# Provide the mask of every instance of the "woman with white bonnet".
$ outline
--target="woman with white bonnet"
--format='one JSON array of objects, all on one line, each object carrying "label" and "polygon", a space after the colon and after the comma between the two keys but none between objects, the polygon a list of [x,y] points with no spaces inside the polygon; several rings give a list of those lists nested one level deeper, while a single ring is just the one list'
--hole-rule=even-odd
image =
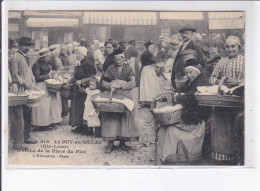
[{"label": "woman with white bonnet", "polygon": [[59,96],[55,93],[48,92],[44,81],[48,79],[52,78],[52,76],[50,72],[52,68],[51,67],[48,63],[50,61],[51,53],[49,49],[48,48],[44,48],[39,51],[39,58],[32,68],[33,73],[34,77],[35,75],[36,87],[41,90],[44,91],[47,96],[43,98],[43,100],[38,104],[40,105],[34,106],[32,108],[32,122],[31,122],[33,126],[42,127],[47,127],[54,124],[58,123],[62,121],[61,114],[61,103],[60,96]]},{"label": "woman with white bonnet", "polygon": [[[239,111],[238,109],[230,108],[221,108],[217,107],[213,109],[212,118],[213,118],[211,127],[212,151],[212,157],[217,164],[232,164],[233,162],[232,131],[235,118]],[[245,69],[244,56],[240,52],[241,47],[241,43],[239,38],[235,36],[229,36],[225,42],[225,49],[227,57],[220,59],[215,68],[211,76],[210,81],[211,85],[218,85],[220,80],[224,78],[225,79],[223,84],[228,87],[232,87],[244,84],[245,76]]]},{"label": "woman with white bonnet", "polygon": [[160,128],[158,135],[159,143],[159,150],[160,156],[162,161],[166,163],[171,163],[175,164],[179,162],[194,162],[201,160],[201,154],[205,131],[205,122],[207,118],[205,108],[201,107],[198,105],[194,95],[197,90],[197,86],[204,86],[209,85],[208,79],[201,71],[201,67],[198,61],[194,59],[186,61],[185,73],[188,79],[185,84],[183,88],[174,96],[174,100],[181,104],[183,108],[181,118],[181,122]]},{"label": "woman with white bonnet", "polygon": [[72,130],[74,132],[79,132],[83,134],[86,134],[85,128],[83,126],[84,103],[86,99],[86,93],[79,90],[82,88],[86,89],[88,85],[87,82],[86,84],[88,78],[96,74],[96,72],[95,68],[92,64],[88,63],[87,59],[83,59],[87,56],[87,52],[88,52],[86,48],[81,46],[76,48],[76,61],[74,71],[74,77],[72,80],[73,85],[72,88],[72,97],[71,102],[70,115],[69,124],[73,127]]}]

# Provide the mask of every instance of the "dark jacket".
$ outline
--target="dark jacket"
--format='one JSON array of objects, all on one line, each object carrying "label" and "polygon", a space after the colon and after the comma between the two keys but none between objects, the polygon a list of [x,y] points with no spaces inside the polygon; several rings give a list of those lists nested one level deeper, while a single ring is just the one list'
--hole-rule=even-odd
[{"label": "dark jacket", "polygon": [[177,100],[183,107],[182,119],[185,124],[192,124],[196,125],[207,119],[210,113],[207,108],[206,108],[199,106],[195,98],[195,94],[197,91],[197,87],[200,86],[208,86],[209,84],[207,77],[202,73],[201,74],[200,73],[196,79],[194,79],[190,84],[189,80],[185,83],[184,87],[180,90],[181,93],[185,93],[185,95],[181,95],[177,97]]},{"label": "dark jacket", "polygon": [[147,50],[148,51],[143,52],[142,57],[141,55],[141,59],[142,67],[154,64],[156,63],[156,60],[151,53]]},{"label": "dark jacket", "polygon": [[171,81],[174,88],[176,88],[175,81],[175,77],[177,73],[181,73],[182,76],[186,75],[185,74],[185,63],[182,62],[182,54],[181,56],[182,51],[187,50],[191,49],[192,50],[196,51],[197,55],[197,58],[201,66],[204,68],[206,64],[205,65],[204,56],[201,47],[193,41],[191,40],[186,47],[182,50],[183,44],[180,48],[178,52],[174,61],[173,68],[172,67]]},{"label": "dark jacket", "polygon": [[61,59],[63,67],[64,66],[69,66],[70,65],[69,62],[69,58],[65,55],[64,55],[61,53],[59,57]]},{"label": "dark jacket", "polygon": [[83,59],[80,63],[82,64],[79,66],[75,66],[74,71],[74,81],[81,80],[85,78],[87,78],[91,76],[96,74],[96,70],[94,66],[93,65],[89,63],[87,59]]},{"label": "dark jacket", "polygon": [[114,58],[114,54],[109,54],[105,60],[103,67],[103,72],[105,73],[109,66],[113,65],[114,64],[115,64]]},{"label": "dark jacket", "polygon": [[51,67],[48,63],[44,62],[41,58],[39,59],[38,59],[36,63],[33,65],[32,70],[33,74],[35,77],[35,81],[38,82],[43,82],[51,77],[49,75],[51,68]]}]

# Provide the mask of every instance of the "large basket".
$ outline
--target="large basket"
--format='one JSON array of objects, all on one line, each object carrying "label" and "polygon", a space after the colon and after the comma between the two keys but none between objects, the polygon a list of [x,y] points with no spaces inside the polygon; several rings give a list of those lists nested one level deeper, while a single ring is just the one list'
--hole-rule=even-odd
[{"label": "large basket", "polygon": [[[95,98],[99,97],[104,98],[110,99],[110,94],[107,92],[103,92],[100,94],[96,95],[91,98],[91,100],[93,104],[95,109],[101,112],[105,112],[122,113],[127,113],[125,112],[129,111],[126,107],[126,106],[120,103],[117,103],[109,101],[95,101]],[[122,99],[121,100],[125,98],[133,100],[131,98],[122,94],[118,93],[114,93],[113,96],[113,98],[120,99]]]},{"label": "large basket", "polygon": [[64,85],[62,84],[51,84],[46,81],[46,86],[48,91],[51,92],[55,93],[60,91],[62,86]]},{"label": "large basket", "polygon": [[22,105],[26,105],[28,102],[28,95],[16,95],[18,96],[14,96],[8,97],[8,106],[10,107]]},{"label": "large basket", "polygon": [[201,95],[197,93],[195,95],[197,101],[200,106],[218,107],[243,107],[243,102],[241,97],[234,95],[222,95],[221,92],[221,87],[226,78],[222,78],[224,79],[220,80],[218,90],[218,94],[216,95]]},{"label": "large basket", "polygon": [[182,109],[170,112],[158,113],[154,112],[154,110],[156,106],[156,102],[161,100],[165,100],[167,102],[160,106],[157,106],[157,108],[161,108],[167,106],[171,106],[175,105],[173,102],[172,96],[176,93],[172,92],[168,92],[160,95],[155,98],[154,99],[151,106],[152,106],[152,113],[155,119],[156,123],[160,124],[161,125],[168,125],[177,123],[181,121],[182,111]]}]

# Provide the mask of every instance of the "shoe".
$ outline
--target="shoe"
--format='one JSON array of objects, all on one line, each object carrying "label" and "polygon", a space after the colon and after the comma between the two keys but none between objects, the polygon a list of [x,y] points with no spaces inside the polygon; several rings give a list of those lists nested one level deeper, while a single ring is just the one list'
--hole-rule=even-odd
[{"label": "shoe", "polygon": [[27,138],[29,139],[25,140],[25,143],[30,144],[36,144],[38,141],[32,138]]},{"label": "shoe", "polygon": [[28,150],[29,149],[28,146],[27,146],[23,144],[14,144],[13,147],[14,149],[19,150]]},{"label": "shoe", "polygon": [[105,154],[110,154],[112,152],[114,145],[113,143],[109,143],[106,149]]},{"label": "shoe", "polygon": [[79,133],[80,132],[80,128],[76,126],[74,127],[72,127],[71,131],[75,133]]},{"label": "shoe", "polygon": [[123,151],[129,151],[130,147],[127,147],[124,141],[120,141],[119,146]]}]

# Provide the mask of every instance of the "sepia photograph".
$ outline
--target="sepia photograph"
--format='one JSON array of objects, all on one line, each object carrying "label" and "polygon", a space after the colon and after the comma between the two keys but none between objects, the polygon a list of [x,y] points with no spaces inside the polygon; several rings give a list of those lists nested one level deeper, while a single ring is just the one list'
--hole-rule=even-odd
[{"label": "sepia photograph", "polygon": [[245,166],[245,119],[244,98],[245,74],[245,11],[137,11],[43,10],[22,10],[16,11],[8,10],[8,17],[8,64],[8,70],[2,72],[8,73],[8,121],[8,128],[5,135],[8,147],[7,162],[9,166],[47,166],[114,167],[139,167],[214,166]]}]

